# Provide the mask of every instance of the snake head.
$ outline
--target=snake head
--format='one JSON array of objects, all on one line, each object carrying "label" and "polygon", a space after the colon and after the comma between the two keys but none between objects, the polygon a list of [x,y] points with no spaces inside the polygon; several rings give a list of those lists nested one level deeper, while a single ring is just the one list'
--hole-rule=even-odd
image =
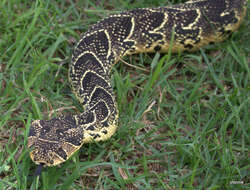
[{"label": "snake head", "polygon": [[54,118],[50,120],[36,120],[32,122],[29,133],[28,138],[28,147],[31,148],[30,156],[33,161],[38,165],[42,164],[46,166],[54,166],[59,164],[65,161],[75,152],[79,149],[82,143],[83,136],[82,129],[76,127],[75,121],[72,116],[67,116],[65,117],[63,116],[58,118]]}]

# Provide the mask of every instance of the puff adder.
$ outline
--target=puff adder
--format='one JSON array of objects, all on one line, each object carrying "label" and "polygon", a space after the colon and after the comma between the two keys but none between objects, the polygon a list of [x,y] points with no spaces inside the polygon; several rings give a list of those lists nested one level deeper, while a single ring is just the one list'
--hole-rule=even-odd
[{"label": "puff adder", "polygon": [[32,122],[29,133],[28,140],[28,147],[31,148],[30,157],[37,164],[41,164],[47,166],[55,166],[65,161],[85,143],[93,141],[99,141],[108,139],[115,133],[118,121],[118,111],[113,90],[111,86],[111,80],[110,76],[112,67],[122,56],[143,52],[166,52],[170,47],[170,40],[173,32],[174,37],[172,49],[172,52],[185,51],[193,51],[204,45],[214,42],[218,42],[226,38],[228,34],[237,29],[242,21],[246,11],[246,0],[193,0],[185,3],[166,7],[152,8],[142,8],[111,15],[95,24],[86,32],[76,46],[72,57],[72,61],[69,70],[69,80],[71,84],[73,92],[81,104],[84,108],[84,112],[79,114],[62,116],[48,120],[37,120]]}]

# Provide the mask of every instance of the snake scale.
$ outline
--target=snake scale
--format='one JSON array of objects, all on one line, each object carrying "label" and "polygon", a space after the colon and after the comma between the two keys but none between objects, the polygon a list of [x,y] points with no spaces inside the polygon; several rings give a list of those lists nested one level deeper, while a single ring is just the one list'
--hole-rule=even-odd
[{"label": "snake scale", "polygon": [[37,164],[45,166],[55,166],[69,159],[71,155],[77,151],[84,143],[109,139],[115,132],[118,124],[118,111],[113,90],[111,84],[111,68],[122,56],[143,52],[167,52],[170,47],[171,35],[174,43],[171,47],[172,52],[185,51],[193,51],[207,44],[221,41],[238,28],[243,19],[246,12],[246,0],[192,0],[185,3],[165,7],[153,8],[143,8],[122,12],[118,14],[111,15],[95,24],[86,31],[76,46],[72,56],[72,61],[69,70],[69,79],[74,93],[81,104],[84,108],[84,112],[79,114],[61,116],[47,120],[36,120],[32,122],[28,137],[28,147],[31,148],[30,155],[31,159]]}]

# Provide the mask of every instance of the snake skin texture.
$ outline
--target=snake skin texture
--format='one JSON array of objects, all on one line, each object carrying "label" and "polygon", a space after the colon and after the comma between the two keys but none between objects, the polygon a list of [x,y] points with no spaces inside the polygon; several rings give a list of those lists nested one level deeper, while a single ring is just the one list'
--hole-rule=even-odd
[{"label": "snake skin texture", "polygon": [[111,15],[95,24],[86,31],[76,46],[72,56],[72,60],[69,71],[69,79],[73,92],[81,104],[84,108],[84,112],[79,114],[62,116],[48,120],[36,120],[32,122],[28,138],[28,146],[31,150],[30,155],[31,159],[37,164],[41,164],[47,166],[55,166],[69,159],[71,155],[77,151],[84,143],[109,139],[115,133],[118,123],[118,111],[114,93],[111,84],[111,67],[124,56],[142,52],[159,52],[163,53],[168,51],[170,47],[171,36],[173,35],[172,52],[186,51],[194,51],[207,44],[221,41],[225,39],[229,34],[237,29],[242,21],[246,12],[246,0],[193,0],[185,3],[166,7],[152,8],[142,8]]}]

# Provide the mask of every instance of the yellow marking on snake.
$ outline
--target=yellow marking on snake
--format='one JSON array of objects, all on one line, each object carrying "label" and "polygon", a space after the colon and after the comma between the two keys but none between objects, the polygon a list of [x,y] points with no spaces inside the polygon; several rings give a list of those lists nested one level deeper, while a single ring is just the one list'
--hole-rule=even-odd
[{"label": "yellow marking on snake", "polygon": [[111,84],[110,73],[112,66],[121,58],[125,55],[143,52],[168,52],[170,45],[172,33],[174,30],[174,39],[171,47],[173,52],[184,51],[192,51],[197,49],[212,42],[218,42],[224,40],[229,34],[237,29],[242,21],[246,13],[246,0],[193,0],[185,3],[165,7],[153,8],[142,8],[134,10],[122,12],[118,14],[112,15],[96,23],[87,30],[77,44],[72,55],[72,60],[69,70],[69,80],[71,84],[73,92],[85,110],[81,114],[64,115],[48,120],[36,120],[32,122],[28,137],[28,147],[31,148],[30,155],[31,159],[37,164],[42,164],[46,166],[54,166],[62,163],[67,160],[85,143],[96,141],[107,140],[115,133],[118,121],[118,111],[113,90]]}]

